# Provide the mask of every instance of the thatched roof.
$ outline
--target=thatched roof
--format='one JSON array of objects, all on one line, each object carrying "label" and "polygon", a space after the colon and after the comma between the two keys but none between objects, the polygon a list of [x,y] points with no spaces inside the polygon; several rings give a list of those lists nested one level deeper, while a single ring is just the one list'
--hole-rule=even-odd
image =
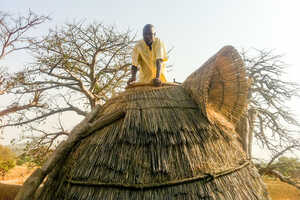
[{"label": "thatched roof", "polygon": [[[183,85],[186,90],[191,94],[193,98],[201,108],[206,117],[213,123],[219,123],[228,127],[228,123],[237,123],[247,107],[248,81],[246,77],[246,73],[243,61],[238,52],[231,46],[225,46],[186,79]],[[218,114],[222,114],[222,117]]]},{"label": "thatched roof", "polygon": [[49,200],[124,199],[196,199],[215,200],[219,199],[234,200],[267,200],[268,196],[264,185],[256,169],[247,159],[240,145],[237,141],[237,135],[230,126],[222,126],[218,123],[212,123],[197,101],[185,86],[173,84],[167,84],[163,87],[143,86],[129,87],[126,91],[111,99],[104,107],[99,116],[104,116],[122,110],[126,110],[126,116],[94,132],[79,142],[72,150],[60,171],[55,177],[50,175],[38,200]]}]

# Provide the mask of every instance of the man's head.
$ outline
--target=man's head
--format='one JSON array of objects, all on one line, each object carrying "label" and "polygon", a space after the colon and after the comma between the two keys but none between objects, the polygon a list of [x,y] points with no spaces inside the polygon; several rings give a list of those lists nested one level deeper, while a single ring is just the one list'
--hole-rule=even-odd
[{"label": "man's head", "polygon": [[154,26],[151,24],[146,24],[143,29],[143,37],[144,41],[149,45],[153,43],[152,42],[154,41],[154,39],[156,33],[154,29]]}]

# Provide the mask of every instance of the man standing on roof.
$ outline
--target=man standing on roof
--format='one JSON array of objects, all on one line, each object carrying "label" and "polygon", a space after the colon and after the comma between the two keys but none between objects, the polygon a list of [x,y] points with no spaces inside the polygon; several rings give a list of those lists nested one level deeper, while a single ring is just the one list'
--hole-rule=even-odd
[{"label": "man standing on roof", "polygon": [[128,85],[136,81],[136,74],[139,69],[139,82],[148,83],[152,83],[156,86],[160,86],[162,83],[166,82],[165,71],[165,63],[168,59],[165,46],[163,42],[159,38],[155,37],[156,33],[152,24],[146,24],[143,29],[143,40],[138,41],[133,50],[132,56],[132,60],[131,77],[128,82]]}]

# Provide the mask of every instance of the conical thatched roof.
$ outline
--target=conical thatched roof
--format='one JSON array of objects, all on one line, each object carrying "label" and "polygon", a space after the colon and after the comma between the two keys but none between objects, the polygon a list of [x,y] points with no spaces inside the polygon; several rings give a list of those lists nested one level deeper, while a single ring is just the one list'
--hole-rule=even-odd
[{"label": "conical thatched roof", "polygon": [[[124,92],[113,98],[105,104],[99,116],[103,116],[122,110],[126,110],[126,116],[94,132],[76,144],[69,155],[59,173],[54,176],[49,175],[42,192],[38,200],[71,200],[120,199],[124,200],[131,199],[193,199],[218,200],[222,199],[231,200],[267,200],[268,196],[263,183],[253,164],[246,159],[233,128],[235,120],[231,120],[228,113],[228,106],[224,105],[227,114],[219,114],[224,117],[218,117],[215,113],[214,117],[208,116],[211,111],[206,107],[200,104],[193,92],[197,91],[197,87],[192,89],[188,86],[193,81],[188,81],[184,85],[168,84],[162,87],[140,86],[130,87]],[[245,104],[238,100],[230,107],[239,105],[238,109],[241,113]],[[246,80],[237,81],[237,87],[241,87]],[[212,109],[217,113],[217,108],[212,105]],[[213,123],[218,118],[221,123]],[[213,88],[211,82],[208,87]]]}]

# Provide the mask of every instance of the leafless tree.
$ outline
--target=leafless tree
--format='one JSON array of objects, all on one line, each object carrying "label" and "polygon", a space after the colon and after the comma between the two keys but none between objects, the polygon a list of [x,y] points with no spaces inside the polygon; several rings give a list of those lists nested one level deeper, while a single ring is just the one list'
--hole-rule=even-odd
[{"label": "leafless tree", "polygon": [[49,20],[49,16],[38,15],[33,12],[29,9],[28,15],[24,16],[15,17],[0,10],[0,60],[4,58],[7,55],[13,52],[26,49],[29,47],[28,41],[34,39],[27,34],[30,30],[38,26],[48,20]]},{"label": "leafless tree", "polygon": [[266,166],[259,166],[260,170],[259,170],[262,175],[266,174],[274,176],[300,190],[300,187],[297,183],[288,177],[285,176],[271,166],[274,161],[288,151],[299,150],[300,148],[299,137],[298,137],[300,125],[290,108],[287,106],[287,102],[293,97],[299,97],[299,85],[293,82],[285,81],[283,76],[287,69],[287,65],[282,60],[283,56],[279,55],[274,55],[273,51],[265,50],[260,50],[254,49],[254,53],[243,50],[241,53],[245,62],[249,79],[249,101],[248,110],[237,127],[243,148],[250,158],[252,158],[251,151],[252,153],[253,138],[256,138],[256,140],[261,147],[270,151],[272,156],[269,162]]},{"label": "leafless tree", "polygon": [[[29,36],[28,32],[33,29],[37,27],[48,20],[49,20],[49,16],[38,15],[29,10],[28,15],[16,17],[4,12],[0,11],[0,61],[4,59],[4,57],[17,51],[29,49],[30,45],[30,41],[33,40],[33,37]],[[11,113],[19,111],[28,109],[34,107],[40,107],[43,105],[39,104],[40,94],[37,92],[32,95],[32,98],[22,104],[15,102],[0,111],[0,118]],[[0,95],[4,95],[8,93],[16,84],[15,80],[22,77],[18,76],[13,77],[6,68],[0,66]]]},{"label": "leafless tree", "polygon": [[17,105],[21,104],[34,96],[37,101],[31,101],[30,105],[35,104],[30,109],[22,110],[6,115],[7,119],[5,124],[0,127],[17,126],[22,126],[29,130],[40,134],[36,137],[36,142],[42,145],[48,144],[50,146],[61,136],[67,136],[68,132],[59,121],[58,132],[52,133],[41,128],[40,123],[46,123],[49,117],[62,115],[60,114],[70,111],[79,116],[86,116],[88,112],[97,105],[102,105],[125,85],[129,74],[130,59],[132,45],[134,41],[134,36],[130,30],[121,32],[117,30],[114,26],[108,26],[98,23],[88,24],[84,22],[67,24],[62,27],[54,30],[50,30],[48,35],[40,40],[31,40],[30,49],[35,58],[34,63],[27,66],[25,70],[15,75],[14,80],[15,86],[8,92],[18,97],[15,101]]},{"label": "leafless tree", "polygon": [[[241,53],[245,62],[249,79],[249,100],[248,111],[244,119],[244,123],[241,123],[244,131],[242,135],[244,143],[245,149],[251,155],[252,137],[256,138],[259,144],[271,151],[274,155],[290,146],[298,147],[298,140],[297,135],[299,132],[300,125],[290,108],[287,106],[287,102],[293,97],[299,97],[299,85],[293,82],[285,81],[283,76],[287,69],[287,65],[282,60],[282,55],[274,55],[273,51],[263,50],[256,50],[251,54],[246,51],[242,51]],[[247,139],[250,142],[246,142]]]}]

